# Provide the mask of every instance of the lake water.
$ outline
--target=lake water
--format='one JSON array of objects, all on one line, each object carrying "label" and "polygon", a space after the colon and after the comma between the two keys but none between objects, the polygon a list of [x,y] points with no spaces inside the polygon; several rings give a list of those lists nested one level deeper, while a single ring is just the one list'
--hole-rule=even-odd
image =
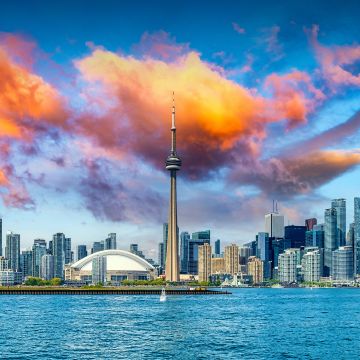
[{"label": "lake water", "polygon": [[41,296],[0,296],[0,359],[204,359],[360,359],[360,289],[232,289],[233,295],[205,296],[168,296],[168,302],[160,303],[158,296],[69,296],[65,295]]}]

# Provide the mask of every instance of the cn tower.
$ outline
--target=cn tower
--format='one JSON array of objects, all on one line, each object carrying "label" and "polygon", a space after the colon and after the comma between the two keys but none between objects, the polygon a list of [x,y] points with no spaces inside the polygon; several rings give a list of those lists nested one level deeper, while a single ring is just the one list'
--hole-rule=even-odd
[{"label": "cn tower", "polygon": [[176,282],[180,281],[179,268],[178,239],[177,210],[177,194],[176,175],[181,166],[181,160],[176,152],[176,135],[175,112],[174,92],[173,94],[172,118],[171,135],[171,151],[166,161],[166,168],[170,173],[170,201],[168,227],[168,235],[166,257],[165,275],[167,281]]}]

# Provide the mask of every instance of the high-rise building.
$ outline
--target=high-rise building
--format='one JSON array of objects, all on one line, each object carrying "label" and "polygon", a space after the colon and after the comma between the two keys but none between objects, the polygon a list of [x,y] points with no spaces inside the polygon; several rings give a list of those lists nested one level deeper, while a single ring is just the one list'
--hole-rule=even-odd
[{"label": "high-rise building", "polygon": [[160,268],[161,274],[163,269],[164,270],[165,263],[164,248],[164,243],[162,242],[160,243],[159,244],[159,248],[158,259],[158,263]]},{"label": "high-rise building", "polygon": [[221,254],[221,243],[220,239],[217,239],[215,242],[215,256],[220,256]]},{"label": "high-rise building", "polygon": [[211,274],[223,274],[226,272],[225,269],[225,259],[222,257],[213,257],[211,260]]},{"label": "high-rise building", "polygon": [[317,282],[320,280],[322,267],[321,264],[321,257],[322,259],[321,253],[319,249],[315,250],[315,249],[311,251],[307,251],[303,256],[302,260],[302,264],[303,280],[307,282]]},{"label": "high-rise building", "polygon": [[2,252],[3,248],[2,235],[3,234],[2,227],[2,218],[0,218],[0,258],[3,254],[3,250]]},{"label": "high-rise building", "polygon": [[33,276],[32,267],[33,252],[30,250],[24,250],[26,251],[22,251],[20,257],[20,266],[22,270],[23,276],[24,278],[29,276]]},{"label": "high-rise building", "polygon": [[32,248],[32,273],[34,277],[41,277],[41,260],[43,256],[47,253],[46,242],[44,239],[35,239]]},{"label": "high-rise building", "polygon": [[72,256],[71,245],[71,238],[65,238],[64,243],[64,258],[65,264],[69,264],[72,262],[73,254]]},{"label": "high-rise building", "polygon": [[248,259],[252,254],[252,250],[251,248],[246,246],[241,246],[243,247],[239,247],[239,261],[240,265],[247,265]]},{"label": "high-rise building", "polygon": [[331,276],[332,280],[350,281],[354,279],[354,261],[353,250],[351,246],[342,246],[335,250],[332,254],[332,263]]},{"label": "high-rise building", "polygon": [[355,240],[354,242],[355,236],[355,225],[354,223],[350,223],[349,225],[349,229],[347,235],[346,242],[346,246],[350,246],[354,247]]},{"label": "high-rise building", "polygon": [[96,241],[98,242],[94,242],[92,246],[91,252],[92,254],[97,252],[105,250],[104,249],[104,242],[102,241]]},{"label": "high-rise building", "polygon": [[283,238],[284,236],[284,216],[279,214],[280,213],[273,212],[272,213],[266,214],[265,217],[265,232],[269,234],[269,237],[274,238]]},{"label": "high-rise building", "polygon": [[354,271],[355,275],[360,275],[360,197],[355,197],[354,200],[354,267]]},{"label": "high-rise building", "polygon": [[189,240],[189,252],[188,269],[188,273],[194,275],[198,274],[198,247],[205,244],[205,243],[210,244],[210,237],[201,239],[200,239],[196,237]]},{"label": "high-rise building", "polygon": [[20,266],[20,236],[19,234],[15,234],[11,232],[8,232],[6,236],[6,241],[5,256],[9,261],[9,269],[13,270],[15,272],[19,272],[21,271]]},{"label": "high-rise building", "polygon": [[116,249],[117,248],[116,237],[116,233],[109,233],[108,236],[105,241],[104,250],[112,249]]},{"label": "high-rise building", "polygon": [[270,259],[270,247],[269,234],[264,232],[259,232],[257,236],[257,257],[258,257],[263,261],[269,261]]},{"label": "high-rise building", "polygon": [[180,272],[185,275],[188,271],[189,251],[190,234],[187,232],[181,232],[180,237]]},{"label": "high-rise building", "polygon": [[338,239],[337,224],[337,213],[335,208],[325,209],[325,213],[324,217],[325,219],[324,236],[324,276],[330,276],[332,264],[332,252],[339,247]]},{"label": "high-rise building", "polygon": [[78,245],[77,248],[77,260],[79,260],[86,257],[87,255],[88,257],[87,249],[86,245]]},{"label": "high-rise building", "polygon": [[105,284],[106,280],[107,264],[107,260],[106,256],[97,256],[93,258],[92,263],[92,283],[96,285],[97,284],[102,283],[100,284]]},{"label": "high-rise building", "polygon": [[63,278],[64,276],[65,254],[65,235],[62,233],[57,233],[53,235],[52,250],[52,254],[54,257],[54,277],[59,278]]},{"label": "high-rise building", "polygon": [[200,282],[204,281],[208,281],[211,273],[211,258],[212,250],[210,244],[205,243],[204,245],[200,245],[198,248],[199,256],[198,268],[199,280]]},{"label": "high-rise building", "polygon": [[239,271],[239,248],[236,244],[232,244],[230,245],[225,247],[225,257],[224,255],[225,261],[225,269],[226,273],[233,275],[237,274]]},{"label": "high-rise building", "polygon": [[305,246],[305,240],[306,226],[290,225],[289,226],[285,226],[285,238],[288,242],[291,248],[300,248],[301,246]]},{"label": "high-rise building", "polygon": [[41,277],[45,280],[50,280],[54,278],[54,256],[50,254],[45,254],[41,259]]},{"label": "high-rise building", "polygon": [[135,243],[131,244],[130,245],[130,249],[129,247],[130,252],[140,257],[145,259],[145,256],[142,251],[139,250],[139,248],[138,244],[133,244]]},{"label": "high-rise building", "polygon": [[170,203],[168,227],[168,239],[166,249],[166,271],[165,269],[166,280],[178,282],[180,278],[180,273],[178,249],[178,234],[177,211],[177,186],[176,182],[177,172],[181,167],[181,160],[177,154],[176,147],[176,136],[175,113],[175,103],[173,103],[172,110],[171,145],[171,151],[166,160],[166,168],[170,173]]},{"label": "high-rise building", "polygon": [[320,248],[324,248],[324,224],[318,224],[313,226],[313,230],[309,231],[306,231],[306,233],[305,238],[306,236],[305,245],[307,247],[311,247],[311,246]]},{"label": "high-rise building", "polygon": [[263,261],[257,257],[255,256],[250,256],[248,260],[248,274],[252,276],[252,280],[253,284],[260,284],[264,282],[263,271]]},{"label": "high-rise building", "polygon": [[337,221],[337,228],[338,246],[344,246],[346,243],[346,200],[344,199],[333,199],[331,203],[331,207],[335,209],[336,209]]},{"label": "high-rise building", "polygon": [[[278,267],[279,281],[283,283],[293,283],[298,281],[299,274],[301,270],[300,259],[300,249],[286,249],[284,253],[280,254],[278,260]],[[300,270],[299,266],[300,264]]]},{"label": "high-rise building", "polygon": [[192,233],[192,239],[195,240],[209,240],[210,242],[211,237],[210,230],[205,230],[201,231]]},{"label": "high-rise building", "polygon": [[315,218],[308,218],[310,219],[306,219],[305,222],[306,230],[309,231],[313,230],[313,228],[316,224],[317,226],[317,219]]}]

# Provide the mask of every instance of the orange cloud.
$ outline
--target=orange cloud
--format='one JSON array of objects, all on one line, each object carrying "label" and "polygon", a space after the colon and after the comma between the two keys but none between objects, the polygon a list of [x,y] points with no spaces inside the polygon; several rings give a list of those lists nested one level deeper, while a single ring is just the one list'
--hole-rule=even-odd
[{"label": "orange cloud", "polygon": [[8,184],[8,180],[3,170],[0,169],[0,186],[7,186]]}]

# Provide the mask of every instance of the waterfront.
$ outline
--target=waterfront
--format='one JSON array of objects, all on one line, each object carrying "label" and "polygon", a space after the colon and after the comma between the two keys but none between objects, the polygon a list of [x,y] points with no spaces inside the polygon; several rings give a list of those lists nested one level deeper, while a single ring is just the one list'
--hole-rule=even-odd
[{"label": "waterfront", "polygon": [[183,296],[169,296],[167,302],[160,304],[158,296],[69,296],[65,295],[57,296],[0,296],[1,311],[0,350],[3,359],[186,359],[268,359],[272,358],[315,359],[355,359],[360,352],[359,331],[360,313],[360,291],[355,289],[231,289],[233,295],[211,297]]}]

